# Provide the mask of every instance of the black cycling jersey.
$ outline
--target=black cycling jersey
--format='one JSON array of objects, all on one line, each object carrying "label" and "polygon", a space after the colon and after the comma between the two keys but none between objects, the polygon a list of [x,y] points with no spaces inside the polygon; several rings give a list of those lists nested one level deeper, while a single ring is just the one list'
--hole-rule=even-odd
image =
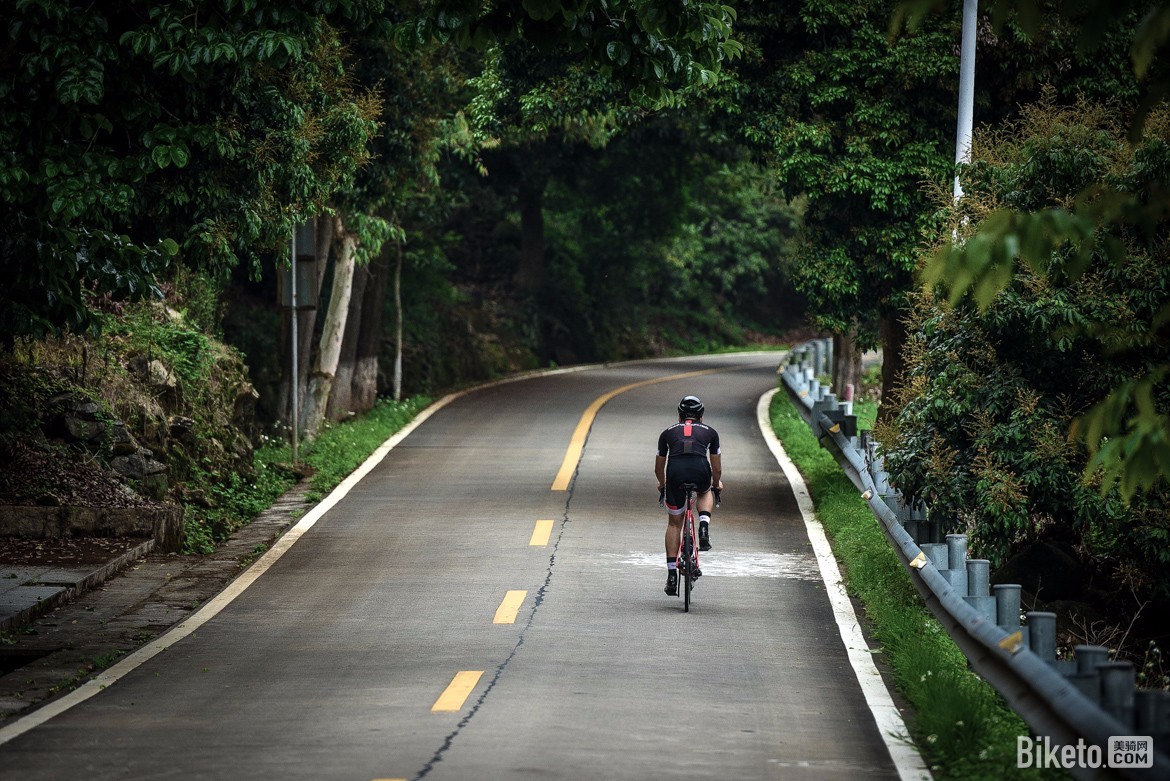
[{"label": "black cycling jersey", "polygon": [[705,458],[720,454],[719,434],[712,428],[703,423],[688,420],[672,426],[663,431],[658,441],[658,456],[672,458],[680,456],[691,455]]},{"label": "black cycling jersey", "polygon": [[708,425],[693,421],[685,421],[664,430],[660,436],[658,446],[658,456],[668,458],[666,472],[667,483],[665,501],[669,510],[674,514],[681,510],[686,497],[681,485],[689,482],[698,485],[698,493],[703,494],[710,490],[712,482],[712,473],[709,456],[721,454],[718,433]]}]

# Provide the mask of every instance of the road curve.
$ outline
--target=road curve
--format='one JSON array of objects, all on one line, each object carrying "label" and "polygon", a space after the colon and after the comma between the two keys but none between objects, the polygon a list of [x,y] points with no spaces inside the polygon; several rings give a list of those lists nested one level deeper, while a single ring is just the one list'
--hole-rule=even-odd
[{"label": "road curve", "polygon": [[[215,618],[91,699],[0,746],[0,779],[403,779],[896,778],[897,774],[849,664],[793,494],[757,429],[755,401],[775,384],[775,353],[632,363],[539,377],[480,389],[453,400],[418,427],[255,582]],[[726,490],[690,613],[664,594],[663,513],[657,504],[652,471],[655,441],[685,393],[700,394],[723,443]],[[597,412],[566,491],[551,489],[579,421],[592,402],[621,387]]]}]

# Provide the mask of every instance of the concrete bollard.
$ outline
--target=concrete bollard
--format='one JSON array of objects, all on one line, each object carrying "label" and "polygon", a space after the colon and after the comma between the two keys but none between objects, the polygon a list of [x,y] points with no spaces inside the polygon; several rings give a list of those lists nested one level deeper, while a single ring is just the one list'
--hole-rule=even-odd
[{"label": "concrete bollard", "polygon": [[1165,741],[1166,726],[1160,718],[1159,710],[1160,706],[1170,716],[1170,711],[1166,711],[1166,705],[1170,703],[1170,692],[1159,690],[1139,690],[1135,692],[1134,709],[1134,730],[1137,735],[1150,735],[1154,740],[1156,746]]},{"label": "concrete bollard", "polygon": [[1089,675],[1085,675],[1079,673],[1068,676],[1069,682],[1088,699],[1097,706],[1100,706],[1101,687],[1099,675],[1095,674]]},{"label": "concrete bollard", "polygon": [[1101,681],[1098,667],[1108,662],[1109,653],[1107,648],[1099,646],[1085,645],[1076,645],[1074,649],[1074,657],[1075,671],[1068,676],[1068,680],[1093,703],[1099,706],[1101,699]]},{"label": "concrete bollard", "polygon": [[1076,645],[1074,649],[1074,657],[1077,663],[1077,674],[1099,676],[1098,666],[1109,662],[1109,652],[1107,648],[1101,646],[1087,645]]},{"label": "concrete bollard", "polygon": [[947,534],[945,543],[948,551],[948,569],[947,574],[948,580],[959,595],[967,595],[968,589],[966,563],[968,548],[967,536],[963,534]]},{"label": "concrete bollard", "polygon": [[984,597],[989,596],[989,573],[990,561],[983,559],[968,559],[966,563],[968,582],[967,596]]},{"label": "concrete bollard", "polygon": [[1009,633],[1017,630],[1020,625],[1021,591],[1021,584],[997,584],[993,588],[997,606],[997,625]]},{"label": "concrete bollard", "polygon": [[1165,746],[1170,744],[1170,691],[1162,690],[1144,690],[1136,693],[1142,699],[1136,710],[1141,716],[1143,722],[1135,723],[1135,730],[1142,729],[1139,734],[1151,735],[1156,746]]},{"label": "concrete bollard", "polygon": [[923,552],[931,563],[940,571],[947,570],[949,562],[947,549],[945,544],[933,543],[922,543],[919,547]]},{"label": "concrete bollard", "polygon": [[1134,667],[1131,662],[1110,662],[1099,666],[1101,681],[1101,708],[1114,717],[1126,727],[1132,730],[1134,726],[1134,713],[1136,680]]},{"label": "concrete bollard", "polygon": [[1034,654],[1049,662],[1056,662],[1056,613],[1041,611],[1030,611],[1026,613],[1029,629],[1029,645]]},{"label": "concrete bollard", "polygon": [[989,595],[989,561],[981,559],[968,559],[966,563],[967,575],[967,595],[964,600],[989,623],[994,624],[996,619],[996,610],[995,599]]}]

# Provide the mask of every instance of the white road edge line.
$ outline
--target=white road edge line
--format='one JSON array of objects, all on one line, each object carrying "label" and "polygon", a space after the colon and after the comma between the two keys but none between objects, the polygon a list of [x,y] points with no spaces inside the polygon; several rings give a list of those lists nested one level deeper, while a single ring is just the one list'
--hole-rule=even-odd
[{"label": "white road edge line", "polygon": [[769,411],[771,400],[779,389],[773,389],[761,397],[757,405],[757,423],[766,442],[791,485],[816,557],[841,637],[861,689],[900,777],[904,781],[929,781],[933,777],[915,746],[910,742],[905,724],[875,664],[843,582],[839,568],[821,523],[816,518],[813,502],[802,476],[783,448],[772,428]]}]

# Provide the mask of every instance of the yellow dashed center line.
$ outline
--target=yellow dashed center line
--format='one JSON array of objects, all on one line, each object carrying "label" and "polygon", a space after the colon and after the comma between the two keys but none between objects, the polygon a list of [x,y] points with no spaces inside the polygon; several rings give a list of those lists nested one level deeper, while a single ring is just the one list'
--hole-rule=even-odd
[{"label": "yellow dashed center line", "polygon": [[529,546],[535,546],[542,547],[548,544],[551,534],[554,522],[553,520],[537,520],[529,542]]},{"label": "yellow dashed center line", "polygon": [[459,711],[483,674],[483,671],[459,671],[449,685],[432,707],[432,712],[455,712]]},{"label": "yellow dashed center line", "polygon": [[493,624],[511,624],[515,622],[519,610],[527,594],[527,590],[509,590],[498,607],[493,620]]},{"label": "yellow dashed center line", "polygon": [[551,487],[552,491],[564,491],[568,489],[582,454],[587,435],[598,412],[609,400],[624,392],[649,385],[723,371],[725,367],[691,372],[646,380],[620,387],[601,396],[589,405],[576,426],[560,468]]}]

